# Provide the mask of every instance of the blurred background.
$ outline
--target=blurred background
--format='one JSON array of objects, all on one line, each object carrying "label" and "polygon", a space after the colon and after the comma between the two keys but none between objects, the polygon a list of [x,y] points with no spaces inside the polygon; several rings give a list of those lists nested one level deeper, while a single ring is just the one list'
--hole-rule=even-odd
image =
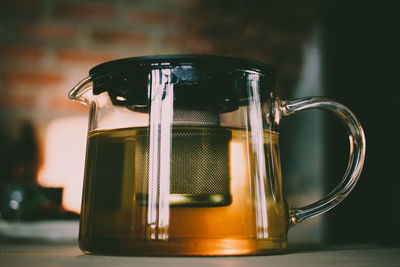
[{"label": "blurred background", "polygon": [[[367,139],[367,154],[365,166],[360,181],[348,199],[325,215],[304,222],[289,231],[289,242],[310,243],[359,243],[400,244],[399,210],[400,198],[400,179],[396,164],[399,159],[396,126],[400,121],[399,111],[395,107],[395,94],[399,89],[396,78],[399,68],[395,56],[399,46],[395,42],[399,27],[394,6],[390,1],[318,1],[204,0],[120,0],[112,1],[22,0],[18,1],[2,0],[0,7],[0,238],[13,238],[14,224],[24,222],[46,222],[46,227],[57,224],[56,230],[63,229],[63,223],[68,224],[74,239],[79,215],[87,129],[88,109],[67,99],[67,92],[88,74],[90,68],[100,63],[117,58],[161,54],[199,53],[248,58],[274,65],[278,72],[277,94],[284,100],[313,95],[324,95],[345,104],[356,114],[364,127]],[[348,155],[348,140],[343,127],[336,119],[322,112],[309,111],[282,120],[281,130],[281,149],[285,195],[292,206],[302,206],[319,199],[333,189],[345,171]],[[36,227],[24,233],[29,236]]]}]

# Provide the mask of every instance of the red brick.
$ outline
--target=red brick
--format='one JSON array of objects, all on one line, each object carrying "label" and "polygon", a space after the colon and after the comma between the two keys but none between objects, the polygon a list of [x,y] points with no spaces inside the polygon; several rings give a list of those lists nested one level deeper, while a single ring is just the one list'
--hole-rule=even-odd
[{"label": "red brick", "polygon": [[113,59],[113,57],[109,54],[97,52],[87,51],[81,50],[65,49],[57,52],[56,55],[57,59],[62,63],[85,63],[98,64]]},{"label": "red brick", "polygon": [[30,25],[26,24],[18,26],[18,31],[21,35],[36,39],[43,40],[56,40],[67,41],[72,39],[76,39],[78,33],[76,28],[72,26],[66,25],[60,25],[48,23],[43,23],[41,24],[36,24]]},{"label": "red brick", "polygon": [[12,107],[23,108],[33,108],[35,104],[35,100],[33,96],[19,95],[20,96],[14,95],[0,95],[0,106]]},{"label": "red brick", "polygon": [[42,48],[29,46],[23,47],[25,46],[6,46],[4,47],[0,47],[0,58],[3,59],[15,61],[32,61],[36,62],[43,58],[44,52]]},{"label": "red brick", "polygon": [[161,25],[170,25],[177,24],[181,18],[178,14],[169,13],[164,11],[156,10],[134,10],[130,12],[129,12],[128,16],[130,20],[148,24]]},{"label": "red brick", "polygon": [[52,72],[42,71],[19,71],[9,70],[2,73],[1,77],[6,84],[11,85],[33,85],[52,86],[57,85],[63,81],[63,77],[61,74]]},{"label": "red brick", "polygon": [[147,36],[141,33],[135,32],[129,31],[131,32],[125,31],[119,31],[103,30],[97,29],[92,32],[92,37],[94,41],[99,42],[109,43],[116,44],[137,44],[141,45],[146,43],[147,39]]},{"label": "red brick", "polygon": [[55,8],[55,17],[60,18],[85,19],[83,20],[90,19],[107,20],[111,19],[114,13],[113,6],[96,3],[85,3],[78,2],[74,3],[59,3]]},{"label": "red brick", "polygon": [[49,100],[48,107],[52,109],[62,110],[77,111],[81,111],[88,112],[88,108],[84,104],[74,101],[72,101],[68,99],[66,97],[64,98],[53,98]]}]

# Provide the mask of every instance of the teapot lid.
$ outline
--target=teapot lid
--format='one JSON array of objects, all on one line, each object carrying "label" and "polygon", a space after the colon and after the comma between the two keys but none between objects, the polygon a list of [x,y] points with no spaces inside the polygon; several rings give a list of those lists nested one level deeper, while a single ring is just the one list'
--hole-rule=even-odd
[{"label": "teapot lid", "polygon": [[146,56],[125,58],[109,61],[98,65],[92,68],[89,72],[90,76],[104,75],[111,72],[123,70],[122,69],[139,67],[144,68],[156,67],[158,66],[162,67],[184,65],[194,65],[215,66],[219,68],[234,68],[246,70],[251,70],[263,73],[269,73],[274,72],[274,68],[264,63],[248,59],[221,56],[192,54],[182,54],[180,55],[164,55]]},{"label": "teapot lid", "polygon": [[275,84],[275,71],[273,67],[260,62],[247,59],[209,55],[160,55],[156,56],[133,57],[115,60],[103,63],[92,68],[89,73],[93,82],[93,94],[97,95],[107,91],[114,105],[124,105],[131,109],[139,111],[146,111],[149,103],[149,87],[152,70],[170,69],[170,81],[174,86],[174,104],[182,108],[211,109],[217,112],[226,112],[235,110],[241,105],[246,105],[248,98],[249,76],[256,76],[260,97],[266,97],[270,92],[274,92]]}]

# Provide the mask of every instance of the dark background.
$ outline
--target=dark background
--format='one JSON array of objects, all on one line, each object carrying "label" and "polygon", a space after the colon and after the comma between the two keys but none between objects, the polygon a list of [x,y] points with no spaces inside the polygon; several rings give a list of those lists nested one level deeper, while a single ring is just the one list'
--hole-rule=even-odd
[{"label": "dark background", "polygon": [[[400,121],[396,103],[399,86],[397,82],[399,68],[397,59],[398,47],[395,42],[399,31],[399,23],[394,1],[208,1],[200,1],[199,5],[192,9],[193,14],[199,11],[199,15],[194,16],[195,24],[189,20],[190,29],[189,50],[218,54],[251,58],[269,63],[278,70],[278,94],[281,99],[292,99],[303,63],[302,46],[310,42],[313,29],[318,28],[321,34],[322,60],[324,95],[333,99],[347,106],[356,114],[364,128],[367,142],[367,150],[364,168],[359,182],[354,190],[345,201],[324,215],[324,242],[333,243],[366,243],[399,244],[400,240],[399,213],[400,196],[398,192],[400,186],[397,168],[398,154],[397,125]],[[324,114],[325,150],[321,159],[315,158],[315,164],[324,163],[324,193],[331,191],[343,175],[346,168],[348,151],[348,139],[340,122],[332,116]],[[297,160],[287,155],[296,150],[296,143],[287,139],[301,124],[303,128],[310,122],[299,115],[282,120],[281,139],[283,177],[287,195],[294,194],[303,188],[290,188],[298,177],[291,177],[290,172],[295,172],[292,161]],[[202,45],[192,45],[193,40]],[[311,149],[314,144],[308,141]],[[296,142],[308,142],[301,139]]]},{"label": "dark background", "polygon": [[[344,202],[324,215],[324,243],[378,243],[388,245],[400,245],[400,225],[399,221],[400,185],[397,127],[400,117],[397,107],[399,70],[398,49],[399,22],[396,1],[303,1],[287,0],[275,1],[253,0],[185,1],[181,0],[91,1],[57,1],[25,0],[20,2],[4,0],[0,4],[0,150],[0,187],[19,180],[18,170],[24,173],[30,183],[34,183],[43,160],[43,149],[46,126],[54,119],[75,115],[87,115],[87,110],[67,100],[66,95],[69,89],[86,76],[91,66],[116,58],[157,54],[202,53],[249,58],[272,64],[278,71],[278,95],[283,99],[293,98],[296,83],[301,75],[303,46],[309,42],[313,31],[317,26],[321,35],[323,81],[324,95],[344,104],[356,114],[364,128],[367,142],[366,160],[360,180],[354,190]],[[323,115],[325,139],[323,190],[326,194],[335,186],[345,171],[348,151],[348,139],[341,124],[333,116]],[[292,182],[285,174],[291,168],[287,153],[296,148],[283,144],[282,164],[287,185]],[[294,127],[297,115],[282,122],[282,142]]]},{"label": "dark background", "polygon": [[[398,167],[399,156],[398,125],[400,121],[400,114],[396,103],[399,88],[398,81],[399,74],[397,37],[399,27],[398,18],[396,14],[395,1],[332,1],[325,6],[323,19],[324,31],[324,51],[326,68],[325,79],[327,95],[350,107],[362,123],[366,135],[367,149],[365,164],[360,181],[348,199],[327,214],[328,232],[328,240],[334,242],[381,242],[385,244],[400,244],[399,210],[400,198],[399,190],[400,186]],[[329,174],[329,182],[332,186],[334,180],[341,175],[336,165],[341,154],[346,152],[347,147],[341,146],[339,140],[334,141],[335,136],[340,136],[340,127],[336,127],[332,119],[325,130],[329,133],[327,170]]]}]

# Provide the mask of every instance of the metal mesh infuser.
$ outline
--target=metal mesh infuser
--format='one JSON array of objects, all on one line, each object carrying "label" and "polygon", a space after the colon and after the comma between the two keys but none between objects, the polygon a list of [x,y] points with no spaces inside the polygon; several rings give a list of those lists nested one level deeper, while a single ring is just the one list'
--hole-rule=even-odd
[{"label": "metal mesh infuser", "polygon": [[[193,111],[178,111],[174,115],[174,122],[171,135],[172,140],[171,144],[170,169],[170,205],[175,206],[223,206],[231,203],[230,187],[229,158],[229,142],[231,138],[231,132],[227,129],[219,126],[218,115],[207,112]],[[136,180],[135,187],[137,199],[143,203],[146,204],[149,180],[149,162],[150,138],[148,129],[142,129],[136,133],[136,146],[135,151],[136,167],[135,174]],[[158,178],[158,188],[159,186],[159,176]]]}]

